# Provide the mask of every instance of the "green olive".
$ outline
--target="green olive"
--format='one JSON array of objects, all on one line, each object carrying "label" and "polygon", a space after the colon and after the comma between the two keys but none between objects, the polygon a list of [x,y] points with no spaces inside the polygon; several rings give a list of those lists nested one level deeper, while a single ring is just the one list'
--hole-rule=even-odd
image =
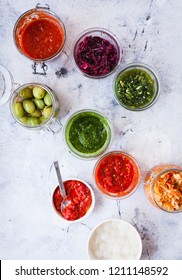
[{"label": "green olive", "polygon": [[52,106],[50,107],[46,107],[44,108],[42,113],[43,117],[47,119],[47,117],[48,119],[52,112]]},{"label": "green olive", "polygon": [[35,126],[39,125],[39,119],[36,117],[27,117],[27,124],[30,126]]},{"label": "green olive", "polygon": [[41,115],[41,112],[40,111],[36,109],[31,115],[31,116],[38,117],[38,119]]},{"label": "green olive", "polygon": [[33,96],[37,99],[42,99],[45,95],[45,90],[41,87],[35,86],[33,89]]},{"label": "green olive", "polygon": [[41,116],[39,119],[41,123],[47,122],[46,121],[47,119],[45,117]]},{"label": "green olive", "polygon": [[21,102],[18,102],[14,104],[14,112],[16,117],[19,118],[23,117],[25,114],[25,112],[23,106]]},{"label": "green olive", "polygon": [[52,104],[52,99],[49,93],[46,93],[45,97],[44,95],[44,101],[47,106],[51,106]]},{"label": "green olive", "polygon": [[35,99],[37,98],[33,99],[33,100],[35,104],[38,109],[43,109],[45,106],[45,104],[43,100],[41,99]]},{"label": "green olive", "polygon": [[33,97],[32,89],[28,87],[27,87],[23,89],[22,89],[19,94],[22,98],[28,99]]},{"label": "green olive", "polygon": [[35,110],[36,108],[34,102],[30,100],[24,100],[23,103],[23,107],[26,112],[30,114],[32,114]]},{"label": "green olive", "polygon": [[27,118],[29,117],[25,116],[19,119],[22,123],[27,124]]}]

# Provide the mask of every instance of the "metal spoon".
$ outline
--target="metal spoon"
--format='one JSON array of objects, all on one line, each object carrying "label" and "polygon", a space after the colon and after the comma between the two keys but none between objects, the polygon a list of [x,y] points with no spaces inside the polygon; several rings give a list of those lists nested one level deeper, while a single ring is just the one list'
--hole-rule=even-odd
[{"label": "metal spoon", "polygon": [[56,172],[59,184],[60,191],[63,199],[61,203],[61,212],[63,212],[66,207],[71,203],[69,202],[71,201],[67,200],[66,195],[67,197],[64,185],[62,179],[59,166],[58,161],[56,161],[55,160],[54,165]]}]

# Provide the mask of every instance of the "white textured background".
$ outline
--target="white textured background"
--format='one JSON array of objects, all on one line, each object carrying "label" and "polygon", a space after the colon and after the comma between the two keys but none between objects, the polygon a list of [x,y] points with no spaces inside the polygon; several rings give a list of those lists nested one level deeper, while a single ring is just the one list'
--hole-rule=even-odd
[{"label": "white textured background", "polygon": [[[0,62],[10,70],[13,75],[15,83],[22,84],[29,82],[42,82],[51,87],[57,94],[61,102],[60,118],[63,125],[68,116],[79,109],[90,108],[96,109],[106,114],[114,125],[114,138],[110,150],[121,149],[135,157],[144,172],[158,163],[169,163],[182,164],[182,154],[181,150],[182,136],[181,130],[182,122],[182,37],[181,33],[182,21],[182,1],[178,0],[88,0],[46,1],[41,4],[48,3],[66,25],[67,37],[65,49],[69,59],[63,54],[53,61],[47,63],[49,68],[47,77],[36,76],[32,74],[31,62],[18,53],[13,42],[12,30],[15,22],[20,15],[37,4],[37,0],[21,1],[0,0]],[[118,202],[104,198],[95,188],[92,174],[95,160],[85,161],[76,158],[69,153],[64,143],[62,133],[53,134],[47,131],[29,131],[16,124],[10,114],[8,104],[0,108],[0,259],[87,259],[87,240],[92,228],[105,219],[123,217],[133,221],[137,226],[143,240],[143,252],[142,259],[182,259],[182,214],[169,214],[154,208],[149,203],[145,195],[142,182],[135,194],[125,200]],[[119,106],[115,100],[112,89],[113,75],[101,80],[91,80],[81,75],[75,70],[71,54],[74,41],[78,34],[88,28],[96,26],[107,28],[117,35],[124,49],[124,57],[121,66],[131,62],[143,62],[152,66],[158,73],[161,83],[161,92],[159,100],[152,108],[142,112],[130,112]],[[59,160],[62,168],[63,178],[78,177],[88,181],[93,187],[96,197],[96,206],[92,215],[83,223],[75,224],[65,229],[59,220],[55,220],[51,202],[51,193],[57,183],[55,173],[50,167],[55,159]],[[59,78],[54,73],[62,67],[66,68],[66,74]]]}]

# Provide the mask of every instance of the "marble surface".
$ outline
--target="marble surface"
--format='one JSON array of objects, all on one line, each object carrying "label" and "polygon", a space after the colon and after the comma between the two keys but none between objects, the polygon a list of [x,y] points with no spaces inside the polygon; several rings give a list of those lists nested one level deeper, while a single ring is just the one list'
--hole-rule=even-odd
[{"label": "marble surface", "polygon": [[[67,34],[65,52],[55,60],[48,62],[48,71],[46,77],[33,75],[30,61],[23,57],[16,49],[13,42],[12,30],[15,22],[20,15],[37,4],[34,0],[26,1],[0,0],[0,62],[10,70],[13,76],[15,85],[30,82],[41,82],[50,86],[56,93],[61,103],[60,118],[63,125],[71,114],[80,109],[89,108],[99,110],[109,117],[114,127],[114,137],[110,150],[116,150],[121,149],[135,157],[144,172],[159,163],[169,163],[182,164],[182,154],[181,150],[182,136],[181,130],[182,116],[181,110],[182,106],[182,69],[181,64],[182,54],[181,50],[182,42],[181,30],[182,22],[181,12],[182,4],[181,0],[121,0],[92,0],[46,1],[65,23]],[[10,113],[8,103],[0,108],[0,249],[0,259],[88,259],[87,252],[87,240],[92,228],[105,219],[114,218],[124,218],[136,225],[142,237],[143,247],[142,259],[182,259],[182,214],[169,214],[159,210],[150,205],[145,195],[142,182],[134,194],[128,198],[117,202],[103,197],[96,189],[92,174],[96,160],[81,160],[70,154],[63,140],[62,132],[54,133],[47,131],[34,131],[26,130],[15,122]],[[77,35],[84,30],[95,26],[100,26],[108,29],[117,35],[124,49],[124,57],[120,67],[131,62],[142,62],[151,65],[158,73],[161,84],[161,92],[160,97],[155,105],[149,109],[142,112],[133,112],[123,109],[115,100],[112,89],[114,74],[102,80],[92,80],[85,77],[76,71],[72,58],[72,46]],[[57,159],[60,163],[64,179],[71,177],[78,177],[87,181],[93,188],[96,198],[95,208],[91,216],[83,222],[65,228],[55,216],[51,203],[51,194],[57,183],[52,164]],[[64,68],[60,77],[54,73]]]}]

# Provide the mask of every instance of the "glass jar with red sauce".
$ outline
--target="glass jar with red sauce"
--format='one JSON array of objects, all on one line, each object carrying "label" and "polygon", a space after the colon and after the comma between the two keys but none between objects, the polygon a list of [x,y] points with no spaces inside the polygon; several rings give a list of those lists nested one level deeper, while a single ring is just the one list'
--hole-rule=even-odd
[{"label": "glass jar with red sauce", "polygon": [[108,197],[115,199],[120,199],[125,198],[132,194],[136,189],[140,182],[141,176],[140,168],[134,158],[128,154],[121,151],[114,151],[108,153],[101,158],[96,164],[94,170],[94,178],[97,186],[100,191]]},{"label": "glass jar with red sauce", "polygon": [[148,199],[151,204],[159,209],[163,210],[167,212],[173,213],[182,212],[182,167],[177,165],[171,164],[159,164],[150,169],[146,174],[144,180],[144,187],[146,195]]},{"label": "glass jar with red sauce", "polygon": [[95,197],[92,188],[84,181],[79,179],[73,178],[72,178],[65,181],[64,180],[64,184],[67,195],[66,199],[70,202],[66,208],[65,207],[64,212],[61,212],[61,207],[62,197],[59,186],[56,188],[53,193],[52,200],[53,206],[57,214],[63,219],[67,222],[73,223],[74,222],[79,222],[89,216],[93,210],[95,203]]},{"label": "glass jar with red sauce", "polygon": [[27,11],[19,17],[15,24],[13,32],[14,42],[19,52],[34,62],[33,66],[34,74],[39,74],[41,73],[37,73],[36,68],[37,64],[41,64],[41,68],[45,71],[41,74],[45,74],[47,66],[44,62],[52,59],[56,57],[60,54],[63,49],[65,42],[66,36],[66,32],[64,24],[61,20],[56,14],[51,11],[49,5],[42,7],[38,3],[35,8]]}]

